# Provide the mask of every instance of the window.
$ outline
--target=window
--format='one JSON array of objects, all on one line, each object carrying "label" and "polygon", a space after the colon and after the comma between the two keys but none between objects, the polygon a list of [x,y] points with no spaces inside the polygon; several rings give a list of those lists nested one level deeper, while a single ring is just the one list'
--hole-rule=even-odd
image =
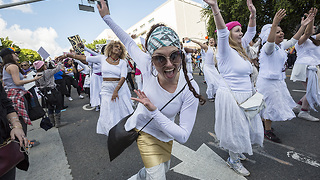
[{"label": "window", "polygon": [[140,28],[144,28],[145,26],[145,24],[144,24],[140,26]]},{"label": "window", "polygon": [[147,22],[151,23],[155,20],[154,19],[153,17],[152,19]]},{"label": "window", "polygon": [[134,28],[133,33],[137,32],[137,29],[135,29]]}]

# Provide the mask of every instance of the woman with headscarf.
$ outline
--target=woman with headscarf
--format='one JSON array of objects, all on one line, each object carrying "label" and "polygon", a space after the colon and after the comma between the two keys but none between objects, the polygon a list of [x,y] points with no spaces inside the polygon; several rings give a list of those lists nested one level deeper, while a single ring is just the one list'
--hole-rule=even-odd
[{"label": "woman with headscarf", "polygon": [[240,108],[237,103],[241,104],[253,95],[253,87],[250,78],[250,74],[253,72],[250,60],[245,52],[245,48],[249,45],[256,33],[256,10],[251,0],[247,0],[247,5],[250,12],[249,22],[247,31],[243,36],[241,25],[238,21],[233,21],[226,24],[225,23],[219,9],[217,0],[205,0],[211,7],[214,16],[214,20],[217,28],[218,44],[216,57],[219,71],[223,79],[222,79],[216,94],[215,105],[216,110],[215,121],[215,130],[217,137],[220,141],[220,146],[229,151],[229,157],[227,160],[227,164],[238,173],[244,176],[250,175],[250,173],[242,164],[240,160],[243,160],[247,158],[241,153],[253,154],[252,149],[252,144],[257,144],[262,146],[263,142],[263,128],[260,116],[258,115],[251,119],[247,119],[244,113]]},{"label": "woman with headscarf", "polygon": [[[185,57],[182,52],[178,35],[172,29],[161,24],[154,25],[148,33],[146,40],[146,45],[147,53],[142,52],[131,37],[116,24],[110,17],[109,9],[106,5],[103,0],[101,0],[102,7],[98,6],[99,12],[102,18],[124,44],[127,49],[129,54],[137,64],[142,73],[144,81],[142,90],[135,91],[138,97],[133,99],[139,102],[136,110],[124,126],[127,131],[134,129],[140,130],[150,119],[154,118],[142,131],[137,140],[138,147],[145,167],[140,170],[137,174],[131,177],[131,179],[165,179],[165,173],[169,170],[172,145],[174,139],[181,143],[185,143],[188,139],[193,128],[196,117],[199,100],[202,104],[206,101],[199,95],[199,88],[196,82],[192,80],[191,74],[187,73]],[[180,91],[182,92],[160,112],[158,108],[162,107]],[[180,112],[179,125],[174,122],[176,115]]]},{"label": "woman with headscarf", "polygon": [[259,73],[256,85],[258,92],[264,95],[264,99],[267,107],[261,112],[261,115],[264,120],[265,136],[268,139],[275,142],[280,143],[281,141],[273,132],[271,128],[272,121],[283,121],[290,120],[296,116],[292,110],[296,105],[289,92],[285,82],[285,65],[287,58],[287,54],[285,50],[297,43],[309,22],[311,22],[314,17],[314,13],[309,13],[308,17],[301,20],[301,26],[297,33],[289,40],[283,43],[284,34],[279,25],[280,21],[286,16],[286,12],[284,9],[280,9],[275,15],[272,24],[264,25],[261,31],[260,36],[262,44],[264,44],[261,50],[259,57],[260,66]]},{"label": "woman with headscarf", "polygon": [[[298,42],[295,46],[295,49],[297,53],[297,59],[295,62],[292,72],[290,80],[293,80],[293,82],[300,81],[303,85],[307,92],[299,101],[293,111],[298,114],[298,117],[309,121],[319,121],[319,118],[313,116],[308,112],[309,106],[309,101],[311,102],[310,106],[313,110],[315,103],[318,107],[320,102],[318,83],[318,77],[317,72],[318,70],[316,66],[320,64],[320,34],[315,35],[315,31],[316,27],[314,25],[314,19],[307,27],[304,34],[301,37]],[[313,10],[316,15],[317,9],[313,9]]]}]

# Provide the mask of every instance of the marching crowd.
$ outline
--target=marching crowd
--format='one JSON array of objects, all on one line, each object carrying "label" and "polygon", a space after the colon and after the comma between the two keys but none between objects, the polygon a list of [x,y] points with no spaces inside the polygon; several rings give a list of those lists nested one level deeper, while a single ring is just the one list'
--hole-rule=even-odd
[{"label": "marching crowd", "polygon": [[[144,166],[137,174],[133,175],[130,179],[165,179],[170,166],[170,159],[173,140],[184,143],[188,140],[196,120],[198,104],[205,105],[206,99],[200,95],[198,83],[193,79],[193,68],[199,68],[207,87],[206,93],[208,101],[215,101],[215,131],[221,147],[229,151],[228,165],[236,172],[244,176],[249,176],[250,172],[242,165],[241,160],[247,159],[244,153],[252,155],[252,144],[263,145],[264,138],[281,144],[280,138],[273,133],[272,122],[290,120],[296,116],[309,121],[319,121],[319,119],[310,115],[309,111],[320,105],[318,77],[320,50],[320,33],[316,34],[314,21],[318,9],[312,8],[304,16],[294,35],[291,39],[284,41],[284,33],[279,25],[286,15],[286,11],[282,8],[275,14],[272,24],[264,25],[257,39],[253,40],[257,33],[256,26],[256,9],[251,0],[246,0],[250,13],[246,31],[238,21],[225,23],[216,0],[203,0],[211,7],[216,27],[217,39],[210,38],[206,44],[187,37],[182,38],[187,42],[194,42],[200,46],[200,50],[184,47],[175,31],[163,24],[155,24],[149,31],[140,48],[131,37],[114,22],[110,15],[109,9],[104,2],[98,7],[101,17],[121,41],[112,41],[104,46],[97,52],[87,48],[82,44],[77,44],[86,51],[81,55],[72,50],[48,62],[38,60],[32,64],[26,62],[18,63],[18,52],[13,48],[2,49],[0,55],[3,61],[1,92],[1,145],[9,139],[17,139],[22,147],[29,148],[28,143],[37,142],[27,140],[27,125],[31,124],[30,108],[33,97],[31,90],[39,93],[42,98],[42,106],[48,109],[48,117],[52,125],[58,128],[67,124],[60,113],[68,107],[64,105],[64,95],[70,102],[74,99],[71,95],[72,86],[76,89],[79,99],[89,97],[91,106],[100,113],[95,132],[108,136],[111,128],[124,118],[130,115],[124,127],[126,131],[143,129],[137,139],[137,143]],[[291,81],[301,81],[307,93],[296,103],[292,98],[285,82],[286,61],[294,46],[297,56],[291,75]],[[15,167],[0,174],[0,179],[15,179]],[[255,108],[248,113],[244,109],[244,102]],[[258,104],[248,102],[251,99],[261,97]],[[29,83],[36,83],[30,90],[23,86]],[[173,122],[177,115],[180,123]],[[131,97],[132,90],[137,96]],[[32,77],[26,78],[33,71]]]}]

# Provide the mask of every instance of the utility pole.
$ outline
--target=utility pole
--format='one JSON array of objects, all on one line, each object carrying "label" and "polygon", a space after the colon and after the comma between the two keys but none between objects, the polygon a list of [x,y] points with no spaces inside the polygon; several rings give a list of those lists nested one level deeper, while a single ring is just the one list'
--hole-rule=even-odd
[{"label": "utility pole", "polygon": [[28,0],[26,1],[18,2],[7,4],[0,5],[0,9],[11,7],[25,4],[34,3],[32,2],[44,1],[42,0]]}]

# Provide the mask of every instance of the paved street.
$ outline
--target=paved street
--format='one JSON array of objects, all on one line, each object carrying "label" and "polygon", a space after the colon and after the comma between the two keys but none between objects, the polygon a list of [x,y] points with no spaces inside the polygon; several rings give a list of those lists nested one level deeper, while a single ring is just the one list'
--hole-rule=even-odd
[{"label": "paved street", "polygon": [[[76,90],[73,89],[74,101],[70,102],[66,100],[66,105],[70,106],[62,115],[62,119],[70,123],[70,124],[59,129],[53,128],[46,132],[39,128],[39,123],[35,122],[33,127],[29,128],[28,137],[31,139],[36,139],[40,141],[40,145],[31,149],[30,159],[31,163],[30,170],[27,172],[18,171],[18,180],[23,179],[31,180],[62,179],[88,180],[94,179],[98,180],[103,179],[113,180],[126,179],[138,172],[143,166],[138,149],[136,144],[131,145],[125,152],[112,162],[109,162],[107,146],[107,136],[95,134],[96,125],[99,113],[94,111],[84,110],[82,106],[89,103],[88,98],[80,99],[76,97]],[[320,179],[320,132],[320,123],[306,121],[295,117],[293,120],[285,122],[276,122],[272,124],[276,134],[281,138],[283,144],[278,144],[265,140],[263,148],[254,147],[254,155],[249,157],[248,161],[243,162],[244,166],[252,173],[247,179],[252,180],[293,180],[301,180]],[[234,173],[224,162],[228,158],[228,154],[225,150],[220,149],[214,133],[214,102],[208,102],[203,106],[199,106],[197,118],[193,131],[187,143],[182,145],[178,143],[174,143],[171,161],[171,169],[167,174],[167,179],[246,179]],[[293,83],[287,79],[287,84],[291,94],[296,101],[303,96],[303,88],[301,84],[297,83]],[[195,73],[194,78],[198,83],[201,90],[201,94],[205,96],[206,85],[203,82],[203,77]],[[319,118],[320,112],[311,112],[311,114]],[[292,73],[290,69],[286,73],[288,74]]]}]

